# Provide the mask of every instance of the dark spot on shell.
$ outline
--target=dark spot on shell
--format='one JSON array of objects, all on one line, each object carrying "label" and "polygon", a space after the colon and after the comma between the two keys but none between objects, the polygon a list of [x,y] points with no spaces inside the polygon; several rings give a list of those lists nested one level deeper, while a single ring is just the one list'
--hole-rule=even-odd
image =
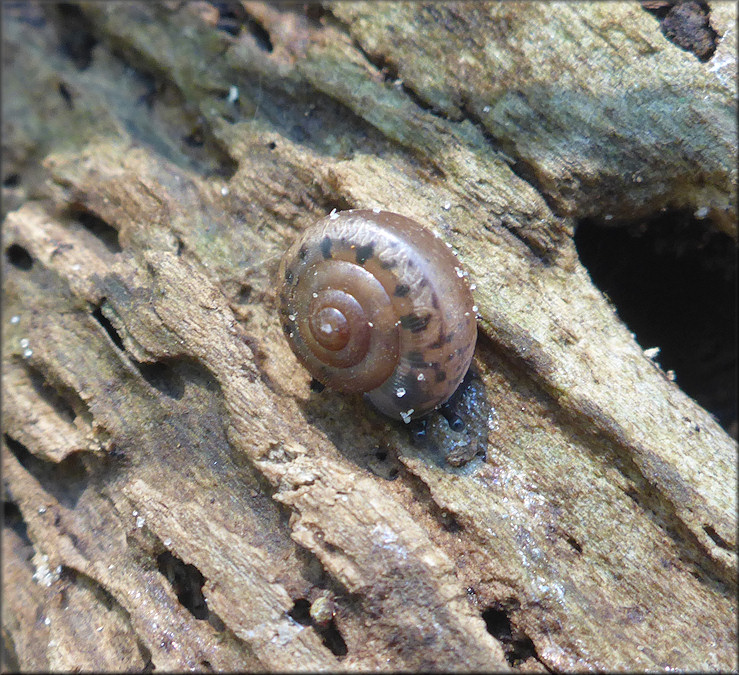
[{"label": "dark spot on shell", "polygon": [[427,327],[430,320],[430,315],[426,315],[422,317],[415,314],[409,314],[401,317],[400,318],[401,327],[409,330],[413,333],[418,333],[424,331]]},{"label": "dark spot on shell", "polygon": [[434,349],[436,349],[441,348],[444,342],[444,336],[442,335],[434,342],[429,345],[429,348]]},{"label": "dark spot on shell", "polygon": [[374,244],[368,244],[357,247],[356,252],[356,261],[358,265],[363,265],[373,256],[374,252]]},{"label": "dark spot on shell", "polygon": [[300,259],[300,260],[304,260],[307,254],[307,248],[304,244],[299,250],[298,255]]},{"label": "dark spot on shell", "polygon": [[290,333],[294,331],[294,324],[292,323],[286,323],[284,324],[283,325],[283,330],[285,334],[289,336]]},{"label": "dark spot on shell", "polygon": [[420,287],[424,287],[428,285],[428,282],[426,278],[425,277],[420,280],[419,285]]},{"label": "dark spot on shell", "polygon": [[285,272],[285,280],[289,283],[291,283],[294,277],[293,271],[292,270],[288,268]]},{"label": "dark spot on shell", "polygon": [[446,343],[450,343],[453,339],[454,335],[454,331],[452,331],[444,338],[444,342]]},{"label": "dark spot on shell", "polygon": [[432,305],[435,309],[439,309],[439,303],[437,295],[434,292],[432,295]]},{"label": "dark spot on shell", "polygon": [[437,382],[441,382],[445,380],[446,378],[446,374],[444,371],[440,370],[436,372],[435,378]]},{"label": "dark spot on shell", "polygon": [[320,248],[322,254],[325,259],[330,259],[332,256],[331,250],[332,246],[332,240],[327,236],[321,241]]},{"label": "dark spot on shell", "polygon": [[410,287],[405,284],[398,284],[393,292],[396,297],[403,297],[407,296],[410,291]]},{"label": "dark spot on shell", "polygon": [[379,266],[383,269],[389,269],[395,266],[396,262],[391,260],[389,261],[381,261]]}]

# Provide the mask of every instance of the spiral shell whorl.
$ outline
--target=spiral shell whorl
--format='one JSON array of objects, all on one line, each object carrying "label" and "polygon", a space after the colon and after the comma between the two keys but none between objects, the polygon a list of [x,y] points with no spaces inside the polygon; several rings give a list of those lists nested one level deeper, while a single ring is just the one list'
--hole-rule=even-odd
[{"label": "spiral shell whorl", "polygon": [[455,258],[443,242],[414,221],[394,213],[357,210],[331,214],[306,230],[284,255],[279,272],[284,283],[281,295],[281,312],[284,330],[297,357],[316,379],[331,389],[347,392],[365,392],[372,403],[383,413],[405,421],[422,416],[449,398],[466,372],[473,353],[476,336],[476,319],[468,283]]}]

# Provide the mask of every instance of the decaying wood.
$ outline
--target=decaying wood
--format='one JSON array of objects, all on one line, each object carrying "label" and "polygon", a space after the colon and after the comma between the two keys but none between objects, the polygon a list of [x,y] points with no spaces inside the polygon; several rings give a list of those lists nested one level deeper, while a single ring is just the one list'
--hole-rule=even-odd
[{"label": "decaying wood", "polygon": [[[736,4],[711,3],[710,23],[719,38],[711,59],[702,61],[664,38],[657,19],[635,3],[349,3],[277,6],[255,3],[88,3],[78,6],[4,5],[3,177],[4,181],[3,418],[4,437],[3,638],[8,669],[399,670],[736,669],[736,446],[727,434],[647,357],[578,261],[572,235],[576,217],[630,222],[668,208],[702,209],[708,223],[736,237]],[[486,455],[456,469],[442,458],[450,436],[434,420],[431,445],[413,446],[407,433],[350,397],[314,392],[283,338],[276,314],[276,260],[299,230],[332,209],[381,207],[424,221],[452,245],[474,278],[480,318],[475,388],[465,404],[479,419]]]}]

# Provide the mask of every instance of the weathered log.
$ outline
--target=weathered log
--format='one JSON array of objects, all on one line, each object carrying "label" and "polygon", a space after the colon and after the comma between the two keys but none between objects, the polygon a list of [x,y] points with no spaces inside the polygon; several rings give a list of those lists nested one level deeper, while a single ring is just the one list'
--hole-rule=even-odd
[{"label": "weathered log", "polygon": [[[668,31],[638,3],[380,3],[292,4],[166,2],[3,5],[4,72],[3,111],[3,433],[3,639],[7,669],[422,670],[736,670],[736,445],[710,414],[696,404],[649,358],[587,275],[572,241],[577,219],[632,223],[665,209],[699,210],[707,224],[736,238],[736,4],[712,2],[709,20],[716,41],[691,54],[670,41],[687,21],[673,14]],[[454,248],[475,281],[480,333],[474,364],[476,376],[460,402],[470,420],[465,434],[454,434],[434,417],[427,445],[413,445],[406,429],[378,416],[357,397],[314,392],[283,338],[277,316],[276,261],[299,231],[332,209],[375,207],[400,212],[427,224]]]}]

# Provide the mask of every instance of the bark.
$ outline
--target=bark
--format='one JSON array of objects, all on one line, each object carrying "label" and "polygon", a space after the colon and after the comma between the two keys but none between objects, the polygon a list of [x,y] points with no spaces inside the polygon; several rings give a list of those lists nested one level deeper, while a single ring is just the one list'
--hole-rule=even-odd
[{"label": "bark", "polygon": [[[579,261],[572,237],[578,219],[631,223],[666,209],[701,210],[707,224],[736,238],[736,4],[711,2],[710,25],[716,40],[693,54],[669,40],[686,22],[673,16],[668,29],[637,3],[341,3],[321,5],[184,2],[3,5],[3,251],[3,489],[3,637],[6,669],[183,670],[736,670],[736,443],[646,355]],[[407,429],[381,418],[356,397],[312,391],[281,333],[277,312],[276,262],[298,232],[332,209],[377,207],[397,211],[426,223],[454,248],[474,279],[480,318],[474,378],[461,400],[468,430],[456,435],[434,417],[427,445],[412,445]]]}]

